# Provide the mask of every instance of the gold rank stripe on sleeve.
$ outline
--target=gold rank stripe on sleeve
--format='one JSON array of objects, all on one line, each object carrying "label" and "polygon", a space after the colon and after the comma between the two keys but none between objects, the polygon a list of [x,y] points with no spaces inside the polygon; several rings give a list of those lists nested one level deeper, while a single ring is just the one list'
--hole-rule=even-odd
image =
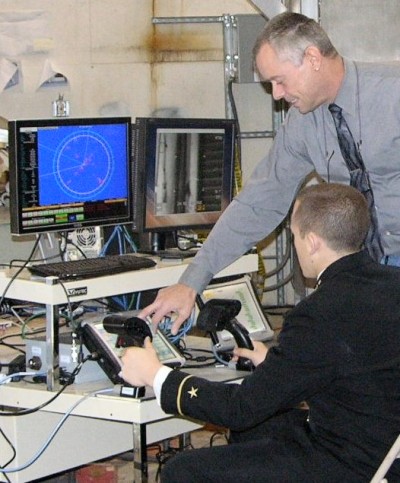
[{"label": "gold rank stripe on sleeve", "polygon": [[188,375],[182,380],[179,386],[177,394],[177,400],[176,402],[178,414],[182,416],[185,415],[182,413],[181,406],[181,399],[183,387],[186,381],[191,378],[195,376],[192,375]]}]

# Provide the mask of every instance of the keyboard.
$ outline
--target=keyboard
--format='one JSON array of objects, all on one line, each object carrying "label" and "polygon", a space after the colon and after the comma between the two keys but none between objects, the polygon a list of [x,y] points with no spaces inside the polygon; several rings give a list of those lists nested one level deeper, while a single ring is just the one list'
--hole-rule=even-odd
[{"label": "keyboard", "polygon": [[122,255],[109,255],[97,258],[87,258],[76,260],[48,263],[42,263],[29,266],[29,270],[33,275],[43,277],[53,276],[57,277],[61,280],[71,280],[98,277],[154,267],[156,263],[152,258],[129,254]]}]

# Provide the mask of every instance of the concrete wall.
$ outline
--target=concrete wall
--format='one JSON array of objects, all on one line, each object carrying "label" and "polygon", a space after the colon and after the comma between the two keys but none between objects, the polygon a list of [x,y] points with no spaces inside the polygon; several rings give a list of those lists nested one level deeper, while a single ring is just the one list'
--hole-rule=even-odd
[{"label": "concrete wall", "polygon": [[[113,115],[148,116],[156,109],[177,108],[185,115],[202,116],[224,116],[222,25],[218,24],[191,24],[153,25],[152,17],[220,16],[226,13],[256,13],[246,0],[221,1],[141,0],[38,0],[2,0],[0,8],[0,58],[0,115],[8,119],[33,117],[44,118],[52,116],[52,103],[60,94],[70,101],[70,117],[80,117]],[[13,64],[18,64],[19,82],[11,88],[3,88]],[[43,83],[53,72],[64,75],[68,82],[64,84],[59,82]]]}]

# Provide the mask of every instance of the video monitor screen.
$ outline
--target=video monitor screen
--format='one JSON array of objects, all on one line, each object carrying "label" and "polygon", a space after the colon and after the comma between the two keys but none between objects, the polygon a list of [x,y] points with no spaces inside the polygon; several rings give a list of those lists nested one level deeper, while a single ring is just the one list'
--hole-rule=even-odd
[{"label": "video monitor screen", "polygon": [[226,119],[138,118],[136,122],[136,147],[134,168],[138,174],[136,178],[140,184],[136,187],[137,199],[135,206],[141,208],[133,221],[145,231],[175,230],[198,227],[211,228],[231,201],[233,192],[235,153],[235,121]]},{"label": "video monitor screen", "polygon": [[11,233],[19,235],[73,229],[87,226],[114,225],[132,222],[131,139],[131,118],[108,118],[72,119],[58,118],[60,119],[13,121],[9,122],[10,168],[10,197]]}]

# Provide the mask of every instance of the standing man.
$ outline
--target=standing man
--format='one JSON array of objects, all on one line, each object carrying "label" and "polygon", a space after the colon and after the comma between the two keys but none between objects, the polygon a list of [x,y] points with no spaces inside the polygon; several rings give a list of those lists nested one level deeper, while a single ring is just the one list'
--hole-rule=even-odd
[{"label": "standing man", "polygon": [[[304,188],[297,197],[291,220],[291,227],[300,265],[305,276],[318,279],[318,288],[287,314],[277,344],[268,350],[260,343],[255,343],[255,350],[236,349],[236,355],[250,358],[256,367],[254,372],[245,377],[241,385],[211,382],[161,365],[148,338],[144,348],[129,348],[123,358],[122,377],[132,385],[152,385],[163,410],[167,413],[183,415],[230,428],[232,444],[184,452],[171,459],[162,473],[162,483],[233,482],[269,482],[358,483],[370,481],[400,431],[400,311],[400,269],[376,263],[365,250],[359,251],[369,227],[370,216],[367,203],[363,195],[353,187],[325,183]],[[388,478],[399,482],[400,466],[400,460],[393,465]],[[296,409],[304,400],[310,410]]]},{"label": "standing man", "polygon": [[297,13],[283,13],[269,21],[256,42],[253,52],[256,68],[262,80],[271,82],[274,99],[285,99],[290,106],[285,122],[278,131],[268,155],[258,165],[243,189],[226,210],[212,231],[203,247],[192,261],[177,284],[160,291],[155,301],[142,311],[141,317],[151,315],[155,325],[166,315],[175,314],[174,333],[190,314],[194,304],[196,293],[201,293],[215,274],[238,258],[276,228],[287,215],[294,197],[308,175],[314,172],[326,181],[349,184],[351,176],[339,143],[337,127],[331,104],[338,107],[354,139],[356,155],[361,157],[370,188],[366,193],[373,194],[371,210],[383,253],[380,262],[400,266],[400,64],[370,64],[355,62],[341,57],[322,28],[315,21]]}]

